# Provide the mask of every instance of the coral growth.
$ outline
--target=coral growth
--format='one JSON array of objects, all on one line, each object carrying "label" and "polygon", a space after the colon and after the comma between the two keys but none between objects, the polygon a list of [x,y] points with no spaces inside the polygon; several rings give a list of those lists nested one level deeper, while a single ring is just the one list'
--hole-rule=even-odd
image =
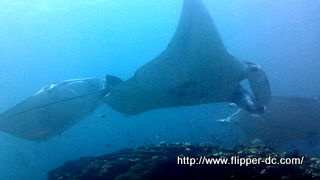
[{"label": "coral growth", "polygon": [[[84,157],[75,161],[66,161],[63,166],[49,172],[48,180],[101,180],[99,179],[107,180],[111,179],[122,180],[157,179],[251,179],[320,179],[320,160],[317,158],[312,158],[300,155],[298,151],[294,151],[289,153],[277,153],[272,147],[266,146],[258,146],[248,147],[241,144],[236,145],[233,149],[226,149],[222,147],[216,147],[209,143],[204,143],[196,145],[192,145],[185,143],[166,143],[162,142],[157,146],[146,146],[130,149],[125,149],[114,153],[108,154],[98,157]],[[232,157],[241,158],[265,158],[270,157],[275,158],[278,163],[280,158],[303,158],[302,164],[290,165],[278,164],[274,165],[263,163],[246,165],[232,164],[194,164],[190,167],[190,163],[181,165],[183,157],[198,158],[198,163],[200,157],[213,158],[228,158],[229,161]],[[179,165],[178,163],[178,157],[181,157]]]}]

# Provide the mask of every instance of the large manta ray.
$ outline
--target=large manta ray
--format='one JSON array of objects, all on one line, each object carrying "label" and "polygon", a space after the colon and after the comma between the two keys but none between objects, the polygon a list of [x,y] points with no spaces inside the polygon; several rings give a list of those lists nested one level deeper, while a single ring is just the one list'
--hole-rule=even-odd
[{"label": "large manta ray", "polygon": [[[114,88],[104,100],[110,107],[121,113],[129,115],[135,115],[150,110],[170,107],[185,106],[189,106],[217,102],[232,102],[244,109],[255,115],[262,114],[264,110],[263,104],[269,100],[271,94],[267,77],[257,64],[247,62],[233,56],[228,53],[212,20],[201,0],[184,0],[183,8],[179,24],[174,35],[167,48],[157,57],[138,69],[132,78]],[[240,80],[248,79],[255,97],[249,94],[245,89],[240,86]]]},{"label": "large manta ray", "polygon": [[[225,48],[212,19],[200,0],[185,0],[179,24],[174,36],[166,49],[157,57],[137,70],[133,77],[125,82],[113,76],[107,76],[105,80],[95,78],[64,81],[47,86],[39,92],[0,115],[0,130],[24,139],[38,141],[47,140],[71,127],[89,114],[104,102],[114,109],[124,114],[131,115],[138,114],[150,110],[170,107],[187,106],[216,102],[233,102],[253,114],[262,114],[264,110],[263,104],[270,99],[270,90],[267,78],[265,74],[258,65],[243,61],[230,55]],[[249,80],[254,96],[250,94],[238,84],[245,78]]]},{"label": "large manta ray", "polygon": [[272,97],[266,106],[266,110],[260,117],[255,117],[246,111],[240,110],[228,118],[223,121],[229,122],[225,124],[233,125],[242,129],[249,140],[260,139],[264,144],[274,146],[279,146],[284,143],[291,140],[301,140],[320,135],[320,100],[317,98],[308,98],[286,97]]}]

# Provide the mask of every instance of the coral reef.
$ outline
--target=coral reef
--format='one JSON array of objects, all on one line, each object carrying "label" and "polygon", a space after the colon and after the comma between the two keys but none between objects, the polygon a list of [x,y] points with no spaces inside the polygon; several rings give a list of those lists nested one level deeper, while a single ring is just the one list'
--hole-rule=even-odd
[{"label": "coral reef", "polygon": [[[108,179],[125,180],[154,179],[282,179],[320,179],[320,159],[300,155],[298,151],[294,151],[287,153],[277,153],[271,146],[253,146],[249,147],[239,143],[232,149],[226,149],[222,147],[216,147],[209,143],[205,143],[193,145],[186,143],[166,143],[162,142],[157,146],[146,146],[121,150],[117,152],[97,157],[84,157],[75,161],[66,161],[63,166],[50,171],[48,175],[49,180],[110,180]],[[275,158],[275,162],[280,162],[280,158],[287,158],[293,160],[289,158],[297,158],[304,161],[299,164],[269,164],[266,160],[266,158]],[[211,164],[207,161],[203,161],[204,158],[209,159],[228,158],[227,164]],[[253,159],[258,159],[265,160],[265,162],[254,163]],[[252,163],[246,166],[245,161]],[[238,164],[242,161],[242,165]],[[233,163],[230,162],[233,158]]]}]

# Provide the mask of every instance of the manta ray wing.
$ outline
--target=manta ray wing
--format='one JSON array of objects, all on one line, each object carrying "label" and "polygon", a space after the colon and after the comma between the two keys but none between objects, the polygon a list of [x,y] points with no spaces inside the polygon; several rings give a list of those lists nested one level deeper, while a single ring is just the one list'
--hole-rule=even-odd
[{"label": "manta ray wing", "polygon": [[64,81],[54,84],[49,85],[34,95],[0,115],[0,130],[20,138],[36,141],[42,141],[51,139],[54,136],[60,134],[81,120],[102,104],[101,98],[106,94],[104,81],[97,78],[91,79],[81,79]]},{"label": "manta ray wing", "polygon": [[258,117],[254,117],[249,113],[242,110],[238,113],[231,117],[231,122],[234,122],[234,125],[243,129],[247,137],[251,140],[258,138],[262,140],[264,144],[274,146],[278,146],[290,140],[301,140],[307,138],[316,136],[320,134],[320,102],[318,98],[307,98],[285,97],[272,97],[269,103],[267,104],[265,113]]}]

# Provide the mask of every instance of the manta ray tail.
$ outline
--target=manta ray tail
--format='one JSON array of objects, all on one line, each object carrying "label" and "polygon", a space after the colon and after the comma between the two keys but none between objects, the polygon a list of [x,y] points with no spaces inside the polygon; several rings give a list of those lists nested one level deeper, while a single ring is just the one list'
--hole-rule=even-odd
[{"label": "manta ray tail", "polygon": [[123,83],[124,81],[117,77],[110,75],[106,75],[105,82],[106,80],[106,89],[109,90],[110,90],[114,87],[118,85]]}]

